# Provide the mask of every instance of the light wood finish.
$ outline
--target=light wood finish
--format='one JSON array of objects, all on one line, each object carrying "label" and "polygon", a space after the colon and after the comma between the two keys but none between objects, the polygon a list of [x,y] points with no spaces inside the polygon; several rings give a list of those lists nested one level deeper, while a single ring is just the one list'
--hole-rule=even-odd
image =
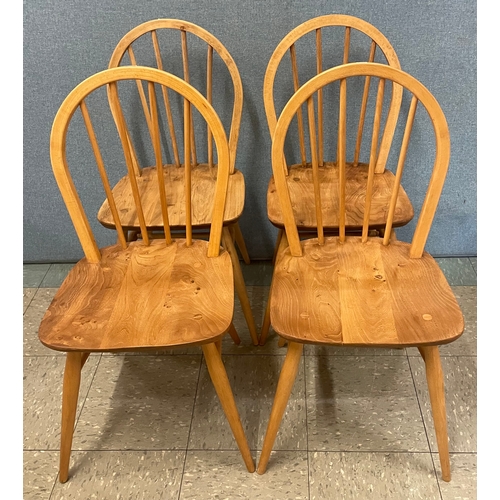
[{"label": "light wood finish", "polygon": [[68,478],[71,447],[74,429],[81,375],[81,371],[83,362],[81,353],[77,352],[72,352],[67,354],[64,374],[63,387],[61,433],[60,463],[59,474],[59,479],[61,483],[66,482]]},{"label": "light wood finish", "polygon": [[[90,352],[154,351],[181,346],[202,346],[210,373],[247,468],[251,472],[255,469],[220,355],[221,339],[227,331],[239,343],[232,321],[234,306],[234,289],[233,266],[229,253],[221,248],[224,209],[229,177],[230,161],[228,141],[220,119],[208,101],[194,88],[178,77],[151,67],[130,66],[109,69],[91,76],[76,87],[65,99],[55,117],[50,138],[50,155],[54,174],[85,255],[72,269],[56,293],[40,324],[39,339],[48,348],[67,353],[63,392],[60,469],[60,482],[67,481],[81,370]],[[167,225],[161,238],[156,238],[148,231],[142,231],[142,237],[131,243],[124,237],[115,245],[104,247],[98,246],[71,175],[83,174],[88,182],[94,169],[89,168],[82,173],[71,161],[74,142],[67,137],[69,131],[78,134],[78,124],[73,118],[80,108],[88,118],[84,120],[90,140],[101,180],[107,179],[104,157],[97,145],[107,140],[97,141],[95,131],[99,130],[109,140],[114,126],[105,120],[108,114],[101,104],[91,111],[83,102],[107,102],[105,89],[109,90],[110,104],[123,152],[109,160],[113,166],[125,157],[127,171],[132,171],[129,130],[122,109],[117,87],[136,82],[147,88],[151,107],[150,122],[155,158],[160,166],[161,143],[158,139],[156,95],[161,85],[173,93],[177,93],[202,116],[214,139],[218,161],[214,191],[211,201],[211,222],[208,227],[208,240],[174,237]],[[161,176],[163,168],[157,168],[158,198],[164,225],[169,222],[164,189],[168,187],[168,178]],[[79,151],[78,157],[84,160],[83,165],[91,164],[92,158],[82,158]],[[135,211],[142,198],[136,194],[132,199],[136,202]],[[110,192],[109,206],[115,206]],[[183,151],[190,158],[189,147]],[[99,125],[88,125],[98,120]]]},{"label": "light wood finish", "polygon": [[[216,184],[217,170],[205,163],[201,163],[191,168],[191,185],[192,227],[209,227],[212,215],[212,208]],[[173,228],[182,228],[186,226],[185,200],[185,168],[171,165],[163,165],[163,177],[166,188],[166,192],[169,224]],[[158,231],[163,229],[163,223],[160,199],[155,195],[158,191],[158,176],[156,167],[144,167],[141,176],[137,178],[138,190],[145,209],[144,213],[146,224],[149,230]],[[121,224],[127,230],[134,230],[137,226],[137,215],[131,188],[130,178],[126,176],[121,178],[112,190],[120,210]],[[237,221],[243,210],[245,198],[245,185],[244,178],[241,172],[237,170],[234,174],[229,176],[228,192],[224,212],[224,224]],[[98,219],[105,227],[114,228],[114,218],[107,200],[101,207],[98,213]]]},{"label": "light wood finish", "polygon": [[[290,169],[290,174],[286,178],[286,182],[290,195],[294,218],[301,231],[316,229],[316,206],[314,202],[314,194],[313,171],[309,166],[293,165]],[[345,196],[347,205],[353,209],[346,211],[346,229],[358,229],[362,227],[365,208],[365,191],[368,175],[369,165],[364,163],[354,167],[352,163],[347,163],[345,170],[346,181],[345,186],[346,192]],[[324,230],[334,230],[339,228],[339,170],[334,162],[325,162],[324,166],[318,168],[318,174],[320,186],[320,196],[323,202],[321,206],[321,214]],[[396,179],[392,172],[386,170],[383,174],[375,175],[373,179],[373,194],[371,204],[369,224],[371,228],[378,229],[385,228],[387,220],[387,200],[392,194]],[[276,227],[285,228],[274,177],[269,182],[267,193],[267,202],[268,218]],[[406,195],[396,197],[392,227],[398,227],[404,225],[406,220],[414,215],[413,207]],[[401,185],[400,190],[404,189]]]},{"label": "light wood finish", "polygon": [[[277,123],[272,148],[272,166],[285,223],[288,246],[278,253],[271,287],[270,308],[270,323],[279,336],[288,341],[288,353],[279,382],[258,468],[258,473],[264,473],[295,375],[299,345],[308,343],[320,345],[393,348],[417,347],[424,358],[443,478],[447,482],[451,477],[447,438],[443,375],[437,346],[452,342],[460,337],[464,329],[463,315],[455,297],[440,267],[431,255],[423,250],[430,229],[447,171],[450,157],[450,138],[446,119],[437,101],[424,85],[410,75],[390,66],[376,63],[352,63],[324,71],[299,89],[285,107]],[[354,79],[368,76],[373,80],[399,84],[409,96],[408,120],[400,120],[404,133],[397,164],[400,170],[407,149],[417,101],[421,117],[434,128],[430,138],[418,136],[424,143],[427,156],[414,163],[429,180],[419,218],[411,242],[398,241],[389,222],[383,230],[385,237],[369,232],[365,216],[362,234],[330,236],[321,241],[317,238],[301,239],[288,192],[290,185],[287,181],[282,162],[286,133],[299,106],[328,85],[349,81],[346,86],[355,85]],[[347,175],[339,176],[340,194],[347,183]],[[387,207],[393,207],[394,196],[387,196]],[[338,210],[349,210],[350,204],[339,204]],[[339,158],[339,171],[345,170],[345,163]],[[375,175],[372,161],[368,178]],[[348,108],[341,115],[342,120],[347,119]],[[397,181],[392,190],[401,189]],[[366,193],[374,195],[375,190],[367,189]],[[319,204],[324,199],[317,197],[315,203]],[[341,146],[338,152],[345,154]]]},{"label": "light wood finish", "polygon": [[[309,128],[303,125],[302,105],[297,108],[296,113],[298,138],[290,133],[288,152],[297,144],[296,160],[301,163],[289,165],[286,159],[282,160],[293,208],[293,214],[299,233],[307,233],[316,228],[321,242],[324,234],[339,235],[343,241],[347,232],[362,232],[363,222],[368,222],[365,237],[369,231],[385,227],[389,214],[386,207],[386,198],[391,195],[393,183],[398,182],[391,170],[385,169],[401,103],[402,89],[398,84],[391,85],[392,99],[386,112],[386,122],[381,137],[379,133],[382,115],[383,92],[379,92],[373,124],[368,158],[362,148],[364,136],[368,136],[370,109],[370,75],[362,81],[359,114],[349,121],[349,130],[343,117],[348,96],[345,81],[340,81],[340,93],[333,99],[320,87],[307,103]],[[277,76],[285,71],[285,59],[290,51],[291,72],[290,77],[295,94],[307,78],[299,75],[298,47],[315,34],[316,75],[325,70],[324,60],[331,60],[333,50],[338,52],[337,61],[347,65],[353,58],[360,57],[355,51],[363,40],[367,49],[360,55],[372,63],[379,54],[390,66],[400,69],[399,59],[388,39],[374,26],[354,16],[334,14],[316,17],[301,24],[289,32],[276,47],[268,63],[264,80],[263,97],[269,130],[272,139],[280,112],[275,104],[283,91],[276,86]],[[391,222],[391,227],[400,227],[410,222],[414,216],[413,207],[403,187],[396,192],[395,204]],[[271,223],[282,230],[285,226],[285,220],[278,200],[274,177],[270,178],[267,193],[267,214]],[[325,124],[332,125],[337,119],[333,107],[338,109],[338,129],[325,135]],[[325,150],[328,145],[336,142],[336,157],[329,157]],[[354,150],[345,140],[355,134]],[[318,196],[326,202],[316,206],[313,199]],[[311,64],[302,60],[303,75]],[[310,156],[306,154],[306,142],[310,143]],[[365,204],[366,199],[372,199],[373,206]],[[373,189],[376,194],[373,198],[367,189]],[[336,33],[338,37],[331,40],[328,36]],[[312,100],[316,96],[316,113]],[[345,174],[346,182],[338,182]],[[280,242],[276,241],[275,252]]]},{"label": "light wood finish", "polygon": [[259,341],[255,323],[242,272],[240,267],[237,262],[238,256],[233,243],[233,239],[227,227],[223,227],[223,244],[230,256],[233,264],[234,272],[234,282],[244,316],[248,325],[251,338],[254,345],[258,345]]},{"label": "light wood finish", "polygon": [[441,469],[443,480],[449,482],[451,478],[447,426],[446,415],[445,396],[444,379],[438,346],[420,346],[419,351],[425,363],[427,380],[436,435],[440,460]]},{"label": "light wood finish", "polygon": [[275,399],[274,399],[264,442],[257,470],[258,474],[263,474],[266,470],[267,465],[272,450],[272,446],[279,430],[279,425],[281,421],[296,378],[303,349],[303,344],[294,342],[289,342],[286,356],[282,368],[278,382]]},{"label": "light wood finish", "polygon": [[[182,78],[189,83],[193,80],[193,67],[198,68],[197,62],[190,64],[193,59],[189,50],[190,39],[197,39],[206,43],[206,89],[202,90],[211,105],[215,82],[213,69],[215,52],[227,68],[232,84],[233,95],[231,124],[229,130],[230,172],[227,205],[224,215],[224,224],[236,228],[237,235],[236,244],[245,263],[250,264],[249,254],[239,224],[245,201],[245,186],[242,173],[235,168],[236,157],[243,103],[243,87],[237,67],[232,57],[222,43],[211,33],[195,24],[177,19],[155,19],[138,25],[124,35],[117,45],[110,59],[109,68],[126,64],[128,55],[129,62],[133,65],[140,63],[144,65],[156,64],[157,69],[168,70],[177,55],[166,49],[162,56],[160,41],[161,34],[180,32],[180,40],[175,40],[181,49],[177,58],[182,66]],[[169,217],[173,220],[170,227],[203,227],[210,223],[211,212],[207,210],[211,205],[216,176],[213,149],[213,138],[209,126],[206,134],[207,148],[205,161],[199,161],[203,152],[198,152],[196,137],[192,110],[188,109],[189,102],[185,103],[184,116],[190,120],[183,120],[186,130],[177,131],[168,92],[162,88],[164,107],[168,125],[165,141],[171,145],[174,163],[162,165],[167,174],[178,178],[178,183],[171,183],[167,192]],[[156,196],[155,173],[157,166],[137,167],[137,181],[143,201],[147,230],[159,231],[162,226],[159,209],[159,201]],[[113,191],[117,204],[126,215],[126,229],[133,231],[139,227],[138,214],[130,208],[131,182],[129,176],[125,176],[114,186]],[[106,228],[115,229],[108,202],[104,201],[98,213],[98,219]],[[180,166],[178,136],[189,137],[189,145],[184,140],[184,148],[188,148],[191,161]],[[151,133],[151,113],[142,87],[138,86],[145,118]],[[191,210],[186,211],[181,208],[185,205],[184,189],[186,182],[192,182]],[[191,168],[193,175],[184,179],[174,167]],[[141,59],[137,58],[133,49],[134,45],[141,47]],[[135,149],[129,139],[132,159],[136,157]],[[148,46],[155,58],[147,58]],[[191,238],[189,229],[185,237]],[[190,213],[191,221],[185,217]],[[235,265],[241,265],[236,260]]]},{"label": "light wood finish", "polygon": [[220,353],[214,344],[207,344],[202,346],[203,351],[209,373],[235,438],[248,471],[252,473],[255,471],[255,466],[239,416],[230,385],[227,374],[221,359]]}]

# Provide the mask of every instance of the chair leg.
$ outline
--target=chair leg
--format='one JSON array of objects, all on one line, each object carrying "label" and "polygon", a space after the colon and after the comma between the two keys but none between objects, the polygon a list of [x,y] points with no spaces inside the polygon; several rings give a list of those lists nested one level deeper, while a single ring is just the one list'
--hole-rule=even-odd
[{"label": "chair leg", "polygon": [[275,264],[279,246],[282,238],[285,233],[284,234],[284,229],[281,229],[280,227],[275,245],[274,254],[273,253],[272,263]]},{"label": "chair leg", "polygon": [[245,263],[248,264],[251,262],[249,256],[243,236],[238,221],[230,226],[234,232],[234,238],[242,256]]},{"label": "chair leg", "polygon": [[[271,295],[274,275],[271,283],[266,307],[262,324],[259,343],[261,346],[265,345],[270,326],[270,301]],[[273,263],[275,263],[279,254],[283,251],[288,247],[288,242],[285,231],[280,229],[278,236],[275,252],[275,256],[273,258]]]},{"label": "chair leg", "polygon": [[228,332],[232,339],[235,344],[238,345],[241,343],[241,340],[234,326],[233,322],[232,321],[229,327]]},{"label": "chair leg", "polygon": [[426,346],[418,348],[425,363],[427,380],[437,442],[443,480],[449,482],[451,479],[451,473],[449,452],[446,413],[444,380],[439,351],[437,346]]},{"label": "chair leg", "polygon": [[257,332],[253,315],[247,293],[246,288],[237,253],[235,248],[228,228],[224,226],[222,235],[223,243],[231,258],[233,266],[233,271],[235,283],[235,287],[241,304],[242,310],[246,320],[253,344],[258,346],[259,342]]},{"label": "chair leg", "polygon": [[265,437],[264,439],[262,451],[259,461],[257,471],[258,474],[263,474],[266,470],[274,442],[296,378],[303,349],[303,344],[294,342],[288,342],[288,347],[287,352],[280,375]]},{"label": "chair leg", "polygon": [[223,409],[227,418],[240,451],[248,471],[252,473],[255,471],[255,465],[239,415],[226,371],[220,355],[215,344],[203,344],[202,347],[208,370]]},{"label": "chair leg", "polygon": [[69,465],[73,435],[81,376],[82,360],[82,353],[78,352],[67,352],[63,383],[62,412],[61,435],[59,480],[62,484],[68,480]]}]

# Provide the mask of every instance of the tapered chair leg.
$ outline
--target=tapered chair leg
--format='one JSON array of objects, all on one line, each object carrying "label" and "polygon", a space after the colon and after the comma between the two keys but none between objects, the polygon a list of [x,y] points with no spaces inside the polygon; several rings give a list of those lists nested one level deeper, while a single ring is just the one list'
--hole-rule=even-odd
[{"label": "tapered chair leg", "polygon": [[236,244],[238,247],[245,263],[250,265],[250,260],[249,256],[243,236],[238,221],[231,226]]},{"label": "tapered chair leg", "polygon": [[439,351],[437,346],[427,346],[418,348],[425,362],[427,381],[436,436],[443,480],[449,482],[451,479],[451,473],[449,452],[445,398],[444,380]]},{"label": "tapered chair leg", "polygon": [[222,238],[224,246],[228,252],[232,260],[235,286],[240,302],[249,330],[252,341],[254,345],[258,345],[259,343],[255,322],[248,297],[242,272],[237,253],[235,248],[228,227],[223,228]]},{"label": "tapered chair leg", "polygon": [[257,474],[263,474],[266,470],[269,459],[285,409],[289,399],[297,374],[301,356],[303,351],[303,344],[294,342],[288,342],[288,347],[287,352],[280,375],[272,408],[260,458],[257,470]]},{"label": "tapered chair leg", "polygon": [[82,360],[82,353],[78,352],[67,352],[63,383],[62,411],[61,434],[60,457],[59,482],[63,483],[68,480],[69,465],[74,428],[81,376]]},{"label": "tapered chair leg", "polygon": [[229,327],[228,332],[232,339],[235,344],[238,345],[241,343],[241,340],[234,326],[233,322],[232,321]]},{"label": "tapered chair leg", "polygon": [[[264,315],[260,336],[259,343],[261,346],[265,345],[267,338],[270,326],[270,304],[274,274],[273,272],[273,277],[271,281],[268,298]],[[273,263],[275,263],[278,255],[288,247],[288,241],[284,230],[280,230],[277,241],[277,246],[275,252],[275,257],[273,257]]]},{"label": "tapered chair leg", "polygon": [[277,255],[281,240],[284,234],[284,229],[279,228],[278,234],[276,242],[273,256],[272,263],[275,264]]},{"label": "tapered chair leg", "polygon": [[248,471],[252,473],[255,471],[255,465],[239,415],[230,385],[228,377],[219,352],[215,343],[201,345],[203,350],[208,370],[221,404],[229,423],[238,446]]}]

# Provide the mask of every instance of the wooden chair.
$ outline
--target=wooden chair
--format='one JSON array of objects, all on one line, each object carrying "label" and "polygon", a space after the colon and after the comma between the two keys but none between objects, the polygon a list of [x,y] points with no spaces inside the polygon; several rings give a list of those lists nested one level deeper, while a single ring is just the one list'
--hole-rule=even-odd
[{"label": "wooden chair", "polygon": [[[282,104],[287,88],[290,96],[299,89],[299,59],[302,63],[301,81],[304,82],[329,67],[356,61],[383,62],[400,69],[399,60],[394,49],[388,40],[377,28],[365,21],[353,16],[332,14],[318,17],[307,21],[293,29],[277,46],[270,59],[266,70],[263,89],[264,104],[271,138],[274,133],[277,121],[276,103],[281,98]],[[348,136],[352,136],[351,159],[346,165],[346,230],[351,233],[360,233],[363,223],[363,211],[369,151],[364,140],[367,118],[370,113],[370,78],[357,89],[362,96],[356,119],[350,120]],[[290,165],[285,168],[292,206],[299,233],[306,237],[315,233],[316,219],[311,164],[312,158],[307,156],[308,131],[304,125],[303,109],[298,107],[293,136],[285,147],[295,153]],[[334,159],[336,155],[334,131],[331,126],[336,117],[330,120],[327,114],[325,96],[321,88],[318,92],[317,147],[321,195],[324,201],[322,218],[324,234],[337,235],[339,226],[336,209],[339,172],[337,163]],[[375,194],[369,221],[369,229],[383,232],[387,215],[383,209],[394,184],[394,174],[385,167],[401,101],[401,89],[396,88],[388,115],[388,123],[378,151],[373,188]],[[267,212],[269,221],[279,229],[273,260],[275,260],[285,226],[278,198],[274,177],[270,178],[267,193]],[[414,215],[413,207],[402,186],[399,192],[392,227],[400,227],[411,221]],[[260,336],[261,346],[266,342],[269,326],[269,307],[265,313]],[[289,51],[290,57],[289,66],[285,56]],[[315,52],[315,58],[309,56]]]},{"label": "wooden chair", "polygon": [[[63,385],[60,463],[59,480],[64,483],[67,479],[81,372],[89,354],[107,352],[154,351],[182,346],[201,346],[211,377],[249,473],[254,471],[254,465],[220,353],[222,336],[231,329],[234,301],[234,285],[230,255],[220,247],[230,165],[229,146],[220,120],[210,104],[201,94],[181,79],[157,69],[136,66],[109,69],[91,76],[76,87],[65,99],[55,117],[50,139],[50,156],[55,177],[85,255],[72,269],[56,294],[39,327],[39,340],[49,348],[67,353]],[[213,135],[218,159],[214,197],[210,200],[213,208],[209,241],[193,239],[189,202],[191,198],[190,162],[185,163],[186,238],[176,239],[171,236],[168,207],[169,200],[161,168],[157,169],[161,213],[165,235],[164,239],[149,238],[140,190],[136,179],[129,141],[130,137],[126,119],[128,86],[134,86],[137,80],[148,86],[153,151],[158,167],[163,163],[156,94],[160,88],[183,95],[187,118],[191,107],[199,111]],[[119,243],[100,248],[75,186],[82,184],[96,186],[102,182],[117,230]],[[116,164],[121,161],[130,174],[134,207],[138,215],[142,238],[128,243],[122,221],[126,218],[119,212],[111,187],[107,162]],[[190,130],[191,124],[189,118],[185,122],[184,160],[191,155]],[[119,134],[112,134],[114,123],[110,112],[106,123],[107,86]],[[82,140],[85,128],[90,142]],[[93,168],[92,151],[98,166]]]},{"label": "wooden chair", "polygon": [[[218,111],[220,118],[226,113],[232,93],[232,113],[229,130],[230,172],[228,191],[224,217],[224,244],[230,253],[233,263],[236,289],[253,343],[258,345],[258,334],[246,289],[235,243],[239,249],[245,263],[249,264],[250,260],[239,223],[244,208],[245,194],[245,184],[242,172],[235,168],[236,156],[243,102],[243,93],[241,79],[235,62],[225,47],[213,34],[190,22],[174,19],[157,19],[140,24],[125,34],[114,49],[108,67],[113,68],[127,63],[155,67],[175,74],[206,94],[206,98]],[[191,124],[192,194],[192,226],[196,237],[206,237],[212,214],[208,201],[215,187],[214,175],[213,139],[209,131]],[[167,93],[163,92],[163,104],[165,108],[164,141],[169,146],[170,158],[163,166],[164,178],[173,194],[168,208],[171,227],[174,233],[184,232],[186,223],[184,204],[183,167],[180,162],[178,139],[180,131],[175,128],[176,103]],[[141,168],[137,153],[132,147],[131,152],[136,177],[143,199],[146,226],[154,237],[158,232],[163,238],[163,225],[160,201],[157,197],[157,182],[156,165]],[[140,224],[137,213],[132,209],[132,194],[130,181],[127,174],[112,189],[118,206],[129,208],[122,223],[127,237],[133,240],[140,234]],[[98,219],[105,227],[116,229],[108,202],[104,201],[98,213]],[[144,88],[138,86],[141,104],[148,128],[151,126],[150,114]],[[188,38],[191,43],[192,51],[188,51]],[[162,41],[167,50],[161,50]],[[217,107],[213,100],[222,106]]]},{"label": "wooden chair", "polygon": [[[309,81],[296,92],[285,107],[276,125],[272,147],[272,167],[285,226],[287,242],[278,256],[270,301],[271,323],[276,332],[288,341],[287,352],[281,372],[258,467],[260,475],[265,472],[273,445],[297,372],[304,344],[317,344],[325,346],[344,346],[394,348],[417,347],[424,359],[443,479],[450,481],[450,471],[443,376],[438,346],[454,341],[462,334],[464,326],[463,316],[452,291],[438,264],[424,249],[447,172],[450,154],[450,139],[446,119],[436,99],[418,80],[398,69],[378,63],[351,63],[327,70]],[[356,81],[368,77],[378,84],[376,102],[361,235],[347,235],[348,209],[353,209],[347,202],[346,125],[352,105],[347,89],[355,88]],[[315,189],[315,206],[317,237],[301,241],[291,199],[290,188],[283,162],[285,140],[292,118],[303,103],[307,103],[307,116],[311,134],[312,176]],[[339,224],[339,236],[325,236],[322,206],[325,201],[320,190],[320,175],[314,97],[319,90],[339,84],[339,120],[338,133],[339,185],[337,213]],[[369,236],[370,214],[374,192],[377,142],[383,123],[384,90],[393,82],[404,88],[405,113],[401,113],[401,132],[393,142],[396,172],[387,207],[387,219],[383,236]],[[394,239],[393,223],[412,127],[417,129],[416,137],[424,143],[424,156],[419,158],[415,148],[407,169],[416,166],[422,175],[430,178],[411,243]],[[415,116],[419,126],[413,127]]]}]

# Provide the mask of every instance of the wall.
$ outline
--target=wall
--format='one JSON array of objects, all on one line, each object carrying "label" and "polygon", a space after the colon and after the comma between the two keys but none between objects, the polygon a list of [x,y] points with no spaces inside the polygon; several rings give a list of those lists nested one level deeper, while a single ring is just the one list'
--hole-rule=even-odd
[{"label": "wall", "polygon": [[[433,93],[441,105],[449,123],[452,147],[450,170],[426,249],[435,256],[473,256],[477,254],[476,197],[476,3],[462,0],[418,0],[414,2],[395,0],[374,0],[370,2],[342,1],[266,1],[182,0],[141,2],[100,0],[75,1],[61,0],[29,0],[24,3],[24,118],[23,122],[24,162],[23,178],[24,226],[24,262],[73,262],[82,257],[82,252],[51,171],[48,149],[51,124],[59,105],[70,90],[86,77],[105,68],[115,44],[129,29],[146,20],[162,17],[178,18],[196,23],[215,34],[229,50],[238,66],[243,81],[245,98],[237,162],[246,179],[246,204],[241,224],[251,258],[264,259],[272,256],[276,230],[267,220],[265,194],[271,171],[269,160],[270,142],[262,99],[262,86],[265,69],[273,49],[286,33],[305,20],[322,14],[341,13],[355,15],[373,24],[385,34],[397,51],[403,69],[420,79]],[[410,232],[410,227],[400,230],[402,240]],[[411,198],[413,193],[411,183],[404,186]]]}]

